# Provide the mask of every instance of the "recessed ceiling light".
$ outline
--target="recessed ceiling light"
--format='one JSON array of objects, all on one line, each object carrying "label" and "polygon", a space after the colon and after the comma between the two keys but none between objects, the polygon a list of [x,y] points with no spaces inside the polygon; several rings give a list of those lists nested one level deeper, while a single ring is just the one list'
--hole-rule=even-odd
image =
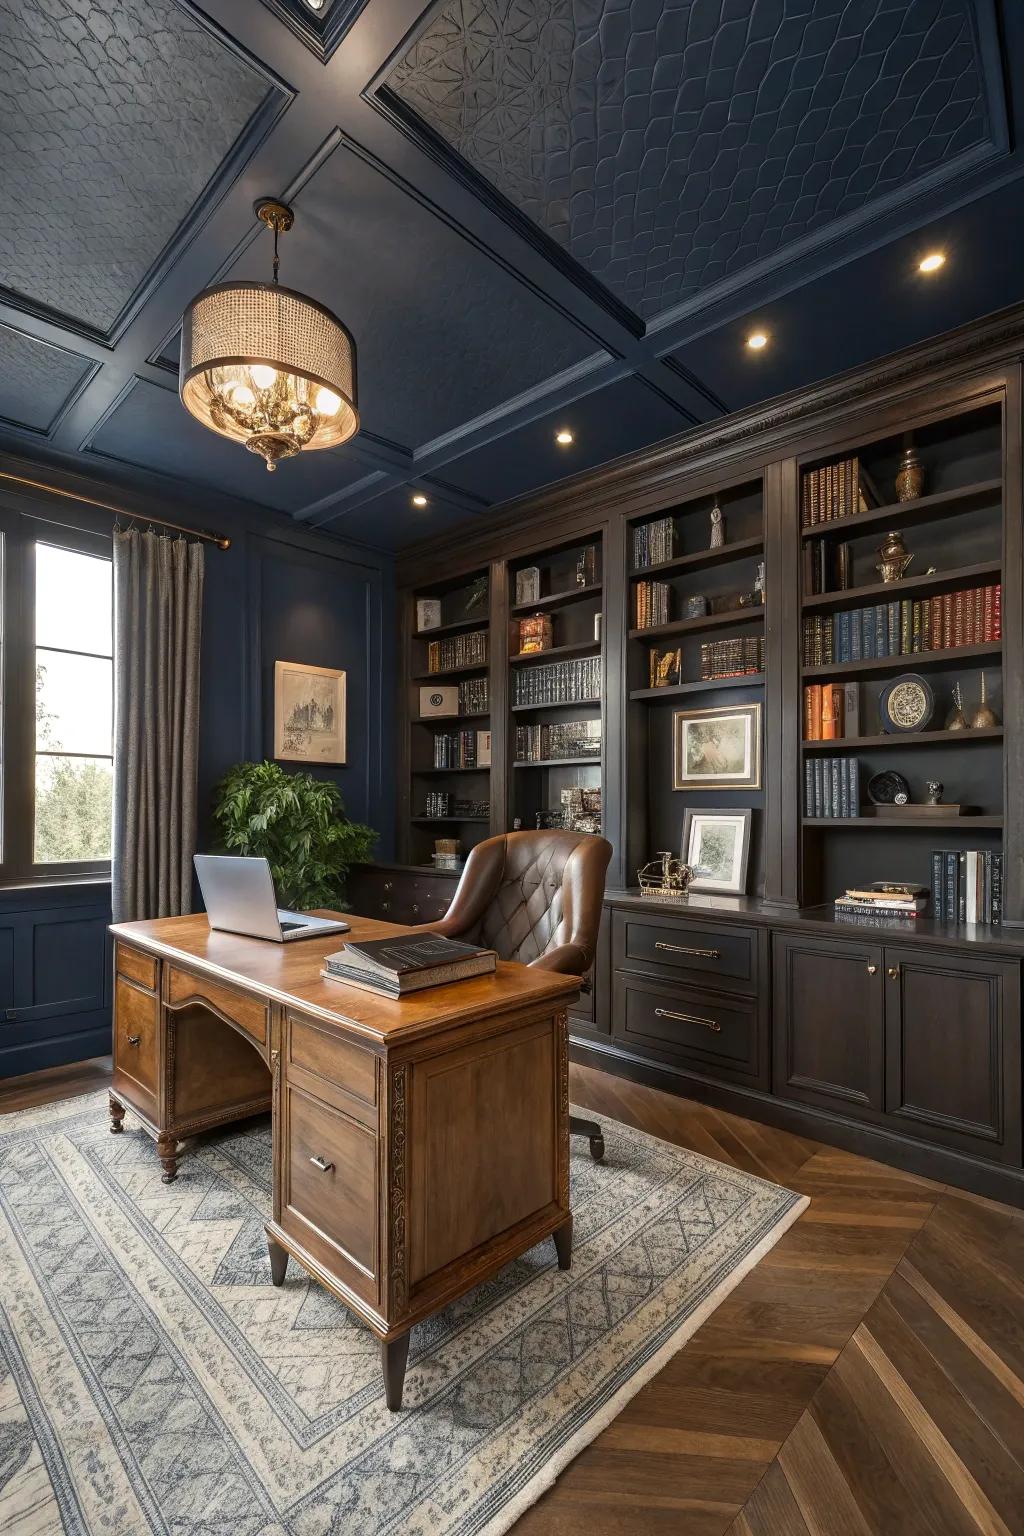
[{"label": "recessed ceiling light", "polygon": [[936,272],[945,264],[946,258],[944,253],[938,251],[927,254],[919,263],[919,271],[926,274]]},{"label": "recessed ceiling light", "polygon": [[766,333],[759,331],[749,334],[746,340],[746,344],[749,349],[754,350],[758,350],[762,349],[767,345],[768,337]]},{"label": "recessed ceiling light", "polygon": [[427,497],[421,493],[417,493],[412,496],[412,504],[417,507],[425,507],[427,504]]},{"label": "recessed ceiling light", "polygon": [[574,435],[569,429],[561,429],[556,433],[555,442],[561,446],[568,446],[572,444],[574,440]]},{"label": "recessed ceiling light", "polygon": [[306,2],[312,10],[318,11],[322,9],[324,4],[324,0],[306,0]]}]

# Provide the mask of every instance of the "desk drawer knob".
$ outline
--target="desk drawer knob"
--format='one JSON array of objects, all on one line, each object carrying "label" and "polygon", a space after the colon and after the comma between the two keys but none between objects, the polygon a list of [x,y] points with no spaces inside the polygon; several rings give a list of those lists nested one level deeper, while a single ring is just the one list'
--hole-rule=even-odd
[{"label": "desk drawer knob", "polygon": [[131,1046],[136,1047],[141,1043],[141,1035],[127,1035],[127,1044]]},{"label": "desk drawer knob", "polygon": [[327,1161],[319,1155],[310,1156],[309,1162],[320,1171],[325,1173],[333,1170],[334,1166],[333,1162]]},{"label": "desk drawer knob", "polygon": [[721,1025],[715,1020],[657,1007],[655,1011],[655,1016],[699,1025],[715,1032],[721,1032]]},{"label": "desk drawer knob", "polygon": [[873,964],[867,964],[867,973],[873,977],[877,972],[877,965]]},{"label": "desk drawer knob", "polygon": [[894,980],[898,978],[900,969],[898,965],[888,967],[887,974],[890,980]]},{"label": "desk drawer knob", "polygon": [[386,894],[392,893],[393,888],[393,883],[390,881],[385,881],[383,884],[383,889]]},{"label": "desk drawer knob", "polygon": [[662,941],[655,941],[655,948],[659,950],[693,957],[706,958],[714,960],[720,959],[720,951],[716,949],[707,949],[681,946]]}]

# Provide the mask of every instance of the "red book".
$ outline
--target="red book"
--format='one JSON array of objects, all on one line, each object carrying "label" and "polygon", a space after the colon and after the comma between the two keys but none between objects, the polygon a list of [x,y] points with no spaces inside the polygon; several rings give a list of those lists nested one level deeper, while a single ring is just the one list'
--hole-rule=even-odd
[{"label": "red book", "polygon": [[942,617],[941,638],[938,648],[945,649],[953,648],[953,614],[954,606],[952,593],[946,593],[941,600],[941,613]]},{"label": "red book", "polygon": [[971,637],[968,643],[977,644],[982,642],[984,618],[984,591],[979,587],[974,589],[973,593]]},{"label": "red book", "polygon": [[996,584],[993,591],[993,625],[992,640],[997,641],[1002,639],[1001,626],[1001,584]]},{"label": "red book", "polygon": [[957,648],[964,644],[964,594],[962,590],[953,594],[953,618],[952,645]]}]

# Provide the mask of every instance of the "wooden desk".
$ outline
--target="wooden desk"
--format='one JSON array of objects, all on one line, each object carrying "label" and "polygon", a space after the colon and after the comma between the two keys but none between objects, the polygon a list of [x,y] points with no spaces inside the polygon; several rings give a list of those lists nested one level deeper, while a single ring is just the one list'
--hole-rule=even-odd
[{"label": "wooden desk", "polygon": [[[379,1336],[388,1406],[400,1407],[410,1328],[551,1234],[563,1268],[570,1263],[567,1006],[578,995],[578,979],[500,961],[495,974],[415,994],[399,1002],[320,978],[323,954],[343,941],[333,937],[282,945],[211,931],[204,915],[115,925],[115,1006],[111,1130],[118,1133],[128,1104],[156,1140],[167,1183],[176,1177],[179,1139],[271,1108],[274,1152],[273,1217],[266,1227],[274,1284],[282,1284],[289,1254]],[[352,917],[352,939],[380,938],[409,931],[391,923]]]}]

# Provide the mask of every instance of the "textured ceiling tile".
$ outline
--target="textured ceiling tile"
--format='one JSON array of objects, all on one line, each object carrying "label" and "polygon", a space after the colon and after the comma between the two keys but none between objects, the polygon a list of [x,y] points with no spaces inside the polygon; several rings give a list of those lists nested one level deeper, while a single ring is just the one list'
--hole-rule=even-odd
[{"label": "textured ceiling tile", "polygon": [[628,304],[648,318],[826,224],[900,190],[988,137],[969,0],[557,0],[447,0],[387,80],[390,88],[479,172]]},{"label": "textured ceiling tile", "polygon": [[87,360],[0,325],[0,417],[31,429],[45,431],[59,412],[66,399],[91,366]]},{"label": "textured ceiling tile", "polygon": [[102,332],[109,329],[158,255],[185,218],[267,92],[267,81],[173,0],[0,0],[0,143],[5,205],[18,211],[0,227],[0,286]]}]

